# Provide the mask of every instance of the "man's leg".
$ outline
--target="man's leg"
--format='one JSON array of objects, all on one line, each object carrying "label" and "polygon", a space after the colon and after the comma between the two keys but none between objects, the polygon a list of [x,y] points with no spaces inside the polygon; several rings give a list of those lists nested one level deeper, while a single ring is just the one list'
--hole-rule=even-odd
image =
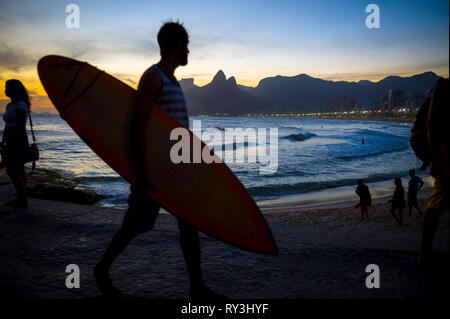
[{"label": "man's leg", "polygon": [[419,207],[418,206],[417,201],[414,206],[417,210],[420,216],[421,215],[422,216],[423,215]]},{"label": "man's leg", "polygon": [[199,287],[203,287],[204,283],[201,270],[201,253],[199,237],[197,229],[191,225],[179,219],[178,225],[180,232],[179,240],[181,248],[186,264],[189,276],[190,284],[191,288],[195,289]]},{"label": "man's leg", "polygon": [[413,195],[409,193],[408,192],[407,198],[408,214],[410,218],[412,215],[412,209],[414,205],[414,195]]},{"label": "man's leg", "polygon": [[413,196],[412,195],[410,202],[408,202],[409,207],[410,211],[409,214],[411,217],[412,213],[412,208],[415,208],[419,213],[422,217],[422,213],[418,205],[417,195]]},{"label": "man's leg", "polygon": [[126,231],[121,227],[116,231],[110,243],[106,249],[99,263],[95,266],[94,271],[94,276],[96,280],[99,289],[103,295],[108,296],[118,296],[122,294],[120,290],[112,284],[110,277],[110,268],[113,262],[128,245],[131,241],[137,234]]},{"label": "man's leg", "polygon": [[191,299],[226,299],[227,296],[214,292],[204,285],[201,268],[201,253],[199,237],[197,229],[188,223],[180,219],[179,218],[178,225],[180,232],[180,244],[184,257],[189,275],[190,285],[190,290],[189,295]]},{"label": "man's leg", "polygon": [[94,269],[94,276],[101,293],[108,296],[117,296],[122,294],[120,290],[113,285],[110,278],[110,267],[114,261],[137,235],[148,231],[152,229],[160,208],[158,204],[143,194],[137,195],[133,190],[128,199],[129,207],[124,217],[121,227],[117,230],[99,262]]}]

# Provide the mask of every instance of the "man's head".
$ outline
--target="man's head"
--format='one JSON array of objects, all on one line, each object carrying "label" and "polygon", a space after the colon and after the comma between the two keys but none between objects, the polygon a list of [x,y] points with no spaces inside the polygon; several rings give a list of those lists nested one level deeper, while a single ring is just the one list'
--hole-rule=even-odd
[{"label": "man's head", "polygon": [[364,183],[362,179],[358,179],[357,181],[357,185],[362,186]]},{"label": "man's head", "polygon": [[416,170],[412,169],[410,170],[409,171],[409,176],[411,177],[415,176],[415,171]]},{"label": "man's head", "polygon": [[165,22],[158,32],[157,39],[160,47],[161,59],[175,58],[179,64],[183,66],[187,64],[188,60],[188,55],[189,51],[187,47],[189,41],[189,37],[187,32],[183,25],[178,22]]}]

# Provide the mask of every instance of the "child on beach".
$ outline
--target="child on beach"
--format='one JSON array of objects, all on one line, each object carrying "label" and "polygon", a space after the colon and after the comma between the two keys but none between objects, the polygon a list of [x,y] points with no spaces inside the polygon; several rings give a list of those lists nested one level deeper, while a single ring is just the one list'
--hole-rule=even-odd
[{"label": "child on beach", "polygon": [[361,212],[361,222],[362,220],[363,222],[364,218],[368,218],[368,211],[367,207],[371,205],[371,195],[368,186],[364,184],[363,180],[362,179],[358,179],[357,184],[356,193],[360,198],[360,203],[356,206],[360,206]]},{"label": "child on beach", "polygon": [[[392,200],[388,201],[391,203],[390,215],[391,214],[400,226],[403,222],[403,209],[405,208],[404,189],[400,178],[395,178],[394,183],[396,186],[396,188],[393,195]],[[395,210],[398,210],[398,216],[396,215]]]},{"label": "child on beach", "polygon": [[417,195],[418,191],[420,191],[424,184],[424,183],[419,177],[415,175],[415,171],[416,170],[412,169],[409,172],[409,176],[411,177],[408,183],[408,198],[407,196],[408,203],[409,215],[411,218],[412,212],[412,208],[415,207],[418,211],[421,216],[423,214],[422,213],[417,203]]}]

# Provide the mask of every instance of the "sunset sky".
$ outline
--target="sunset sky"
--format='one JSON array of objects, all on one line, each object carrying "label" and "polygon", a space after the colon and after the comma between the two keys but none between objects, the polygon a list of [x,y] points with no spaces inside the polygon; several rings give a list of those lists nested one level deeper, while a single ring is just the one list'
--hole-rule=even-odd
[{"label": "sunset sky", "polygon": [[[276,0],[200,1],[2,1],[0,13],[0,112],[8,101],[4,93],[4,81],[9,78],[17,78],[23,81],[30,93],[34,107],[51,107],[37,76],[36,65],[40,57],[49,54],[59,54],[86,61],[116,76],[134,87],[147,67],[158,61],[159,51],[156,39],[157,31],[163,22],[170,19],[182,21],[190,34],[190,48],[189,64],[175,71],[178,78],[193,78],[198,86],[209,82],[220,68],[229,77],[234,75],[239,84],[256,86],[262,78],[279,74],[289,76],[305,73],[311,76],[332,80],[357,81],[363,79],[377,81],[388,75],[406,76],[429,71],[448,78],[449,58],[449,13],[448,1],[362,1],[358,0],[342,1],[333,0],[295,1]],[[365,25],[366,16],[365,7],[373,2],[380,7],[381,29],[368,29]],[[67,14],[64,9],[71,2],[80,7],[80,29],[67,29],[65,23]]]}]

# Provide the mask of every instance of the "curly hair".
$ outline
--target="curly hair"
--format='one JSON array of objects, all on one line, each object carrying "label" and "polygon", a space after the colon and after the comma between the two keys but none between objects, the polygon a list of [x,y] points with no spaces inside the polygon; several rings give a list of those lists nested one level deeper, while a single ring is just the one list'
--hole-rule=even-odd
[{"label": "curly hair", "polygon": [[182,23],[178,22],[168,21],[163,24],[158,33],[157,38],[160,49],[161,57],[165,57],[169,55],[180,43],[184,43],[188,42],[189,37],[187,32]]}]

